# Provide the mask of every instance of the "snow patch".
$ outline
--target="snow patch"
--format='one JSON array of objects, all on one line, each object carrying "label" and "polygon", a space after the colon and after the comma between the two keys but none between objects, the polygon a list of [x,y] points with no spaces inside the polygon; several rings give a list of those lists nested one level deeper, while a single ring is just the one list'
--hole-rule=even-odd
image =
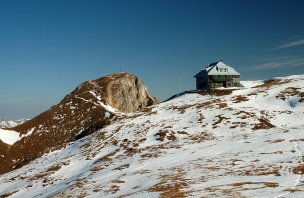
[{"label": "snow patch", "polygon": [[5,143],[11,145],[13,144],[20,139],[20,135],[19,133],[15,131],[9,130],[0,129],[0,139]]},{"label": "snow patch", "polygon": [[104,118],[110,118],[110,113],[109,112],[105,112]]},{"label": "snow patch", "polygon": [[26,137],[31,135],[35,129],[35,127],[33,128],[26,133],[26,134],[21,136],[21,138]]},{"label": "snow patch", "polygon": [[259,80],[257,81],[243,81],[239,82],[246,88],[249,88],[257,86],[263,84],[263,81]]}]

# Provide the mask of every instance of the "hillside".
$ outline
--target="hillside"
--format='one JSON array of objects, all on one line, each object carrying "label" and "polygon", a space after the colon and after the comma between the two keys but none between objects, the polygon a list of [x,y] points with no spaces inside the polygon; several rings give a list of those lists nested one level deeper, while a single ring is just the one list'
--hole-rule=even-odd
[{"label": "hillside", "polygon": [[146,86],[143,81],[131,74],[127,73],[118,73],[116,74],[108,75],[97,79],[88,81],[81,84],[73,91],[69,94],[58,104],[53,106],[48,110],[34,118],[22,124],[8,130],[0,130],[0,139],[5,143],[9,145],[9,150],[5,153],[0,151],[0,174],[19,168],[40,156],[53,150],[57,150],[65,147],[69,142],[73,142],[86,136],[93,132],[110,124],[117,114],[124,112],[131,112],[139,110],[151,105],[158,103],[157,99],[150,96]]},{"label": "hillside", "polygon": [[238,90],[220,90],[212,92],[185,93],[158,105],[154,105],[133,113],[120,113],[107,125],[74,142],[70,142],[60,149],[47,153],[26,165],[18,169],[0,176],[0,195],[15,197],[47,197],[51,196],[62,197],[160,197],[185,197],[189,196],[200,197],[298,197],[304,194],[304,179],[302,175],[304,168],[303,156],[304,148],[304,126],[303,122],[304,110],[304,75],[281,77],[262,82],[242,82],[245,88]]}]

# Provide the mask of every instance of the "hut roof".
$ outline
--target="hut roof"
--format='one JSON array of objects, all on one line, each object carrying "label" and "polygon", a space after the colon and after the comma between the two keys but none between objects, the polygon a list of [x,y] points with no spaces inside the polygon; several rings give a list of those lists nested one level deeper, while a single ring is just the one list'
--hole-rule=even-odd
[{"label": "hut roof", "polygon": [[221,60],[220,61],[212,63],[207,66],[194,76],[195,77],[197,77],[203,75],[241,75],[235,69],[227,65]]}]

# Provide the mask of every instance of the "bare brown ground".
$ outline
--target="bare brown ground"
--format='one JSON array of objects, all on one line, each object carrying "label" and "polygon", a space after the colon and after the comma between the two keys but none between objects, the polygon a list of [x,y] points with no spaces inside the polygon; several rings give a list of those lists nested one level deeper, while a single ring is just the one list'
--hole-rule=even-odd
[{"label": "bare brown ground", "polygon": [[246,96],[238,95],[240,96],[236,96],[233,101],[233,103],[239,103],[244,102],[249,100]]},{"label": "bare brown ground", "polygon": [[151,192],[160,192],[160,197],[165,198],[171,198],[176,197],[180,198],[187,197],[192,191],[187,190],[186,192],[184,189],[190,186],[190,180],[186,179],[185,176],[186,174],[184,170],[180,167],[175,167],[170,169],[172,170],[170,171],[174,172],[174,173],[166,175],[161,175],[160,180],[161,178],[161,182],[152,186],[148,191]]},{"label": "bare brown ground", "polygon": [[263,84],[259,85],[258,85],[252,88],[271,88],[269,87],[280,85],[285,84],[290,82],[290,80],[283,81],[281,80],[267,80],[269,81],[265,81]]},{"label": "bare brown ground", "polygon": [[304,164],[301,164],[293,168],[293,170],[292,170],[294,174],[304,174]]},{"label": "bare brown ground", "polygon": [[223,122],[228,120],[231,119],[222,115],[216,115],[218,116],[214,116],[218,118],[218,120],[212,124],[213,128],[217,128],[219,124],[223,123]]},{"label": "bare brown ground", "polygon": [[271,123],[267,118],[263,117],[261,118],[259,118],[259,123],[255,124],[253,128],[251,129],[255,130],[268,129],[276,127],[272,124]]},{"label": "bare brown ground", "polygon": [[253,182],[248,181],[244,182],[237,182],[229,184],[223,185],[219,185],[207,187],[203,190],[208,191],[211,196],[215,196],[232,197],[240,197],[244,198],[245,196],[242,195],[241,192],[244,191],[260,189],[265,188],[275,188],[279,187],[279,184],[276,182]]},{"label": "bare brown ground", "polygon": [[0,198],[5,198],[9,197],[19,191],[20,190],[15,190],[15,191],[8,193],[6,193],[0,196]]},{"label": "bare brown ground", "polygon": [[279,93],[276,97],[277,98],[285,101],[288,97],[294,96],[298,96],[300,98],[299,101],[300,102],[304,102],[304,92],[299,91],[300,88],[293,87],[289,87]]}]

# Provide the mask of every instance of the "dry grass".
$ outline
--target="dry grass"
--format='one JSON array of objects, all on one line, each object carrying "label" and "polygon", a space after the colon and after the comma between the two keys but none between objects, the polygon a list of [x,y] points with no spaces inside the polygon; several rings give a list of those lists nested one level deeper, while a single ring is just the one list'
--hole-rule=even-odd
[{"label": "dry grass", "polygon": [[282,191],[284,191],[292,193],[297,192],[302,192],[302,190],[298,189],[293,189],[289,188],[284,190]]},{"label": "dry grass", "polygon": [[161,131],[163,130],[160,131],[154,135],[154,136],[158,137],[155,139],[159,141],[164,141],[167,133],[169,133],[169,131],[165,130],[167,131]]},{"label": "dry grass", "polygon": [[279,184],[276,182],[239,182],[230,184],[232,186],[239,187],[243,187],[245,185],[264,185],[264,187],[273,188],[279,187]]},{"label": "dry grass", "polygon": [[53,172],[58,171],[61,167],[63,165],[60,164],[56,164],[58,165],[55,165],[51,167],[46,171],[48,172]]},{"label": "dry grass", "polygon": [[273,152],[264,152],[258,154],[263,155],[276,154],[283,154],[283,151],[277,151]]},{"label": "dry grass", "polygon": [[287,114],[291,114],[293,112],[289,110],[284,110],[286,111],[279,111],[279,114],[284,114],[282,113]]},{"label": "dry grass", "polygon": [[105,190],[106,193],[116,194],[120,189],[121,188],[117,185],[113,185],[109,188],[111,189]]},{"label": "dry grass", "polygon": [[264,82],[263,84],[259,85],[258,85],[252,88],[271,88],[269,87],[280,85],[285,84],[290,82],[290,80],[282,81],[283,80],[274,79],[273,80],[269,80]]},{"label": "dry grass", "polygon": [[91,171],[96,172],[106,169],[105,168],[104,166],[96,166],[92,168]]},{"label": "dry grass", "polygon": [[74,187],[79,188],[81,189],[84,188],[85,183],[81,181],[77,181],[73,184],[73,188],[76,188]]},{"label": "dry grass", "polygon": [[151,107],[146,107],[140,111],[146,113],[143,115],[147,115],[145,116],[150,115],[157,114],[157,111],[153,111],[153,108]]},{"label": "dry grass", "polygon": [[247,96],[256,96],[257,94],[257,92],[254,92],[247,94]]},{"label": "dry grass", "polygon": [[240,96],[236,96],[233,101],[233,103],[239,103],[244,102],[249,100],[246,96],[238,95]]},{"label": "dry grass", "polygon": [[236,115],[241,115],[236,118],[244,119],[247,119],[255,116],[255,113],[251,112],[247,112],[242,110],[240,111],[239,111],[233,114]]},{"label": "dry grass", "polygon": [[156,138],[156,140],[160,141],[164,141],[166,139],[171,141],[175,141],[177,139],[175,135],[175,132],[167,130],[161,130],[154,135]]},{"label": "dry grass", "polygon": [[116,179],[111,181],[113,183],[125,183],[125,181],[124,180]]},{"label": "dry grass", "polygon": [[231,124],[233,125],[229,127],[231,128],[229,129],[238,128],[242,128],[246,127],[247,123],[248,122],[232,122]]},{"label": "dry grass", "polygon": [[205,108],[211,108],[218,103],[222,102],[221,101],[220,99],[217,99],[213,100],[206,102],[196,104],[196,108],[198,109]]},{"label": "dry grass", "polygon": [[304,92],[301,92],[298,90],[302,88],[291,87],[289,87],[279,93],[276,97],[277,98],[285,101],[288,97],[294,96],[298,96],[300,98],[299,102],[304,102]]},{"label": "dry grass", "polygon": [[177,131],[178,134],[189,135],[186,131]]},{"label": "dry grass", "polygon": [[304,174],[304,164],[301,164],[297,166],[292,169],[292,172],[295,174]]},{"label": "dry grass", "polygon": [[0,195],[0,198],[5,198],[9,197],[19,191],[20,190],[16,190],[16,191],[11,192],[3,194],[4,195]]},{"label": "dry grass", "polygon": [[213,197],[223,197],[240,198],[247,198],[247,197],[242,195],[240,192],[230,189],[219,189],[211,187],[209,187],[205,188],[206,191],[211,192],[210,196]]},{"label": "dry grass", "polygon": [[96,187],[91,191],[95,193],[102,191],[102,189],[98,187]]},{"label": "dry grass", "polygon": [[233,197],[244,198],[246,197],[241,194],[242,191],[249,191],[266,188],[274,188],[279,187],[279,184],[275,182],[250,182],[245,181],[247,182],[238,182],[227,184],[214,186],[210,186],[203,189],[208,192],[209,192],[209,196],[210,195],[213,197]]},{"label": "dry grass", "polygon": [[143,154],[141,156],[142,160],[148,159],[155,158],[159,157],[161,155],[157,152],[153,153],[149,153]]},{"label": "dry grass", "polygon": [[217,104],[219,108],[224,108],[228,107],[228,104],[223,102]]},{"label": "dry grass", "polygon": [[238,89],[233,89],[221,90],[213,89],[211,90],[202,90],[198,91],[198,94],[203,95],[207,95],[222,96],[229,95],[234,91]]},{"label": "dry grass", "polygon": [[304,139],[294,139],[290,140],[290,142],[291,142],[304,141]]},{"label": "dry grass", "polygon": [[192,105],[186,105],[178,107],[180,106],[174,106],[170,107],[174,110],[178,110],[181,114],[184,114],[186,111],[188,109],[196,105],[194,104],[190,104]]},{"label": "dry grass", "polygon": [[216,138],[210,134],[209,134],[205,132],[201,133],[200,133],[192,135],[189,137],[192,142],[195,143],[199,143],[209,140],[215,140]]},{"label": "dry grass", "polygon": [[276,127],[272,124],[271,123],[267,118],[263,117],[261,118],[259,118],[259,120],[260,122],[254,125],[255,126],[251,129],[255,130],[268,129]]},{"label": "dry grass", "polygon": [[112,170],[122,170],[128,168],[129,168],[130,164],[126,164],[122,165]]},{"label": "dry grass", "polygon": [[41,180],[43,184],[42,184],[44,187],[49,185],[53,185],[54,181],[53,181],[52,177],[50,177],[51,175],[55,173],[55,171],[59,170],[61,168],[61,164],[53,166],[46,171],[47,172],[42,172],[37,174],[30,178],[29,177],[29,181],[34,181]]},{"label": "dry grass", "polygon": [[280,171],[280,167],[279,167],[275,165],[270,164],[266,166],[262,165],[256,166],[251,167],[251,169],[244,172],[243,175],[250,176],[263,176],[268,175],[281,176]]},{"label": "dry grass", "polygon": [[178,167],[173,167],[175,168],[171,168],[172,174],[168,175],[163,175],[159,178],[161,178],[161,182],[151,187],[148,191],[151,192],[160,192],[160,197],[165,198],[171,197],[175,197],[179,198],[188,197],[188,194],[192,192],[190,191],[184,191],[183,189],[188,187],[190,185],[189,180],[184,178],[186,174],[184,170],[182,168]]},{"label": "dry grass", "polygon": [[231,119],[229,118],[228,118],[222,115],[216,115],[218,116],[214,116],[218,118],[218,120],[212,124],[213,128],[217,128],[219,124],[224,122],[225,121]]},{"label": "dry grass", "polygon": [[101,163],[108,162],[112,161],[112,157],[119,151],[118,149],[114,151],[105,156],[102,157],[96,160],[94,163],[95,164]]},{"label": "dry grass", "polygon": [[43,179],[43,180],[47,178],[47,177],[53,173],[54,172],[46,172],[42,173],[39,173],[34,176],[28,180],[32,181],[39,180],[39,179]]},{"label": "dry grass", "polygon": [[285,139],[278,139],[270,141],[270,143],[277,143],[285,141]]}]

